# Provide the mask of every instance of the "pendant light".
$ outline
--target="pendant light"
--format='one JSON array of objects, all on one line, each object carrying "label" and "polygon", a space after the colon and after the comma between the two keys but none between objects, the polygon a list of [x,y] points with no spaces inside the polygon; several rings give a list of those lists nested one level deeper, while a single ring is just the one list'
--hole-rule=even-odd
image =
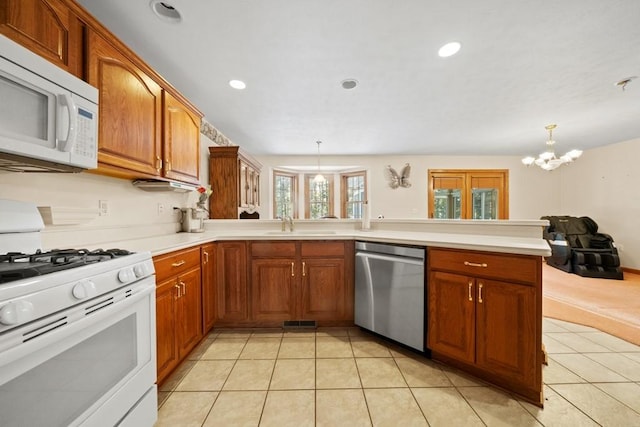
[{"label": "pendant light", "polygon": [[320,169],[320,147],[321,141],[316,141],[318,153],[317,156],[317,174],[314,178],[313,181],[317,183],[322,183],[326,181],[326,178],[321,174]]}]

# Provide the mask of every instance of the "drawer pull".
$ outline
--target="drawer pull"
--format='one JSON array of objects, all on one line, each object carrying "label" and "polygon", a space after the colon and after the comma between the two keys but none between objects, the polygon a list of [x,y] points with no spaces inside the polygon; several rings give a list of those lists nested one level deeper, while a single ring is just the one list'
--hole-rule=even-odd
[{"label": "drawer pull", "polygon": [[306,276],[306,263],[304,262],[302,262],[302,276]]},{"label": "drawer pull", "polygon": [[295,276],[294,271],[294,262],[291,262],[291,275],[292,277]]},{"label": "drawer pull", "polygon": [[481,283],[479,283],[479,294],[478,301],[479,303],[483,303],[482,294],[483,284]]},{"label": "drawer pull", "polygon": [[172,267],[179,267],[185,264],[186,261],[184,260],[182,260],[178,262],[172,263]]},{"label": "drawer pull", "polygon": [[474,282],[470,281],[468,283],[468,299],[469,301],[473,301],[472,293],[472,289],[473,283]]},{"label": "drawer pull", "polygon": [[479,267],[483,268],[487,268],[488,266],[488,264],[484,263],[476,263],[465,261],[464,264],[466,266]]}]

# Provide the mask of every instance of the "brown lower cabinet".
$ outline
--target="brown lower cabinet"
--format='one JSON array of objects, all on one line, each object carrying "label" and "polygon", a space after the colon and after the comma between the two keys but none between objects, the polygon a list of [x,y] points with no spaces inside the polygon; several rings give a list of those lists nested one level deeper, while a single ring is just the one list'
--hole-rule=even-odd
[{"label": "brown lower cabinet", "polygon": [[201,246],[202,299],[202,313],[203,333],[206,334],[213,328],[216,318],[216,303],[217,299],[216,292],[216,269],[215,265],[216,257],[216,247],[215,243],[209,243]]},{"label": "brown lower cabinet", "polygon": [[162,383],[171,372],[188,354],[202,338],[202,315],[200,246],[154,257],[154,264],[156,272],[156,330],[157,352],[157,383]]},{"label": "brown lower cabinet", "polygon": [[320,325],[353,325],[353,256],[353,241],[251,241],[246,242],[218,242],[217,257],[217,277],[218,314],[216,322],[217,326],[247,326],[280,327],[284,321],[315,320]]},{"label": "brown lower cabinet", "polygon": [[429,273],[428,284],[429,318],[427,339],[434,358],[461,368],[493,383],[515,392],[542,406],[542,352],[541,331],[542,323],[541,278],[541,258],[537,257],[430,248],[428,252]]}]

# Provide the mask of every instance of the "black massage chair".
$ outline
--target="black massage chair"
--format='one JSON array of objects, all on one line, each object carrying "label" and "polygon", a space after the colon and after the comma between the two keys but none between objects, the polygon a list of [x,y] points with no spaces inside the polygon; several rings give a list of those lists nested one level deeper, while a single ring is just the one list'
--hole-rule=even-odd
[{"label": "black massage chair", "polygon": [[540,218],[549,221],[550,225],[544,229],[543,236],[548,242],[552,250],[552,255],[545,258],[548,265],[564,271],[586,277],[590,277],[623,280],[623,275],[618,254],[613,239],[610,235],[597,232],[598,226],[596,222],[588,217],[558,216],[544,216]]}]

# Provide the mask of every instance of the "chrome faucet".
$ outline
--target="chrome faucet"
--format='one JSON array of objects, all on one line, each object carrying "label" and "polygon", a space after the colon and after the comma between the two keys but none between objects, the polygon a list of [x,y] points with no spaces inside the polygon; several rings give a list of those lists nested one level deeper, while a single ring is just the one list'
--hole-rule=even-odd
[{"label": "chrome faucet", "polygon": [[281,230],[282,232],[286,231],[286,224],[289,223],[289,229],[292,233],[294,230],[294,224],[293,219],[291,216],[287,216],[285,217],[281,217]]}]

